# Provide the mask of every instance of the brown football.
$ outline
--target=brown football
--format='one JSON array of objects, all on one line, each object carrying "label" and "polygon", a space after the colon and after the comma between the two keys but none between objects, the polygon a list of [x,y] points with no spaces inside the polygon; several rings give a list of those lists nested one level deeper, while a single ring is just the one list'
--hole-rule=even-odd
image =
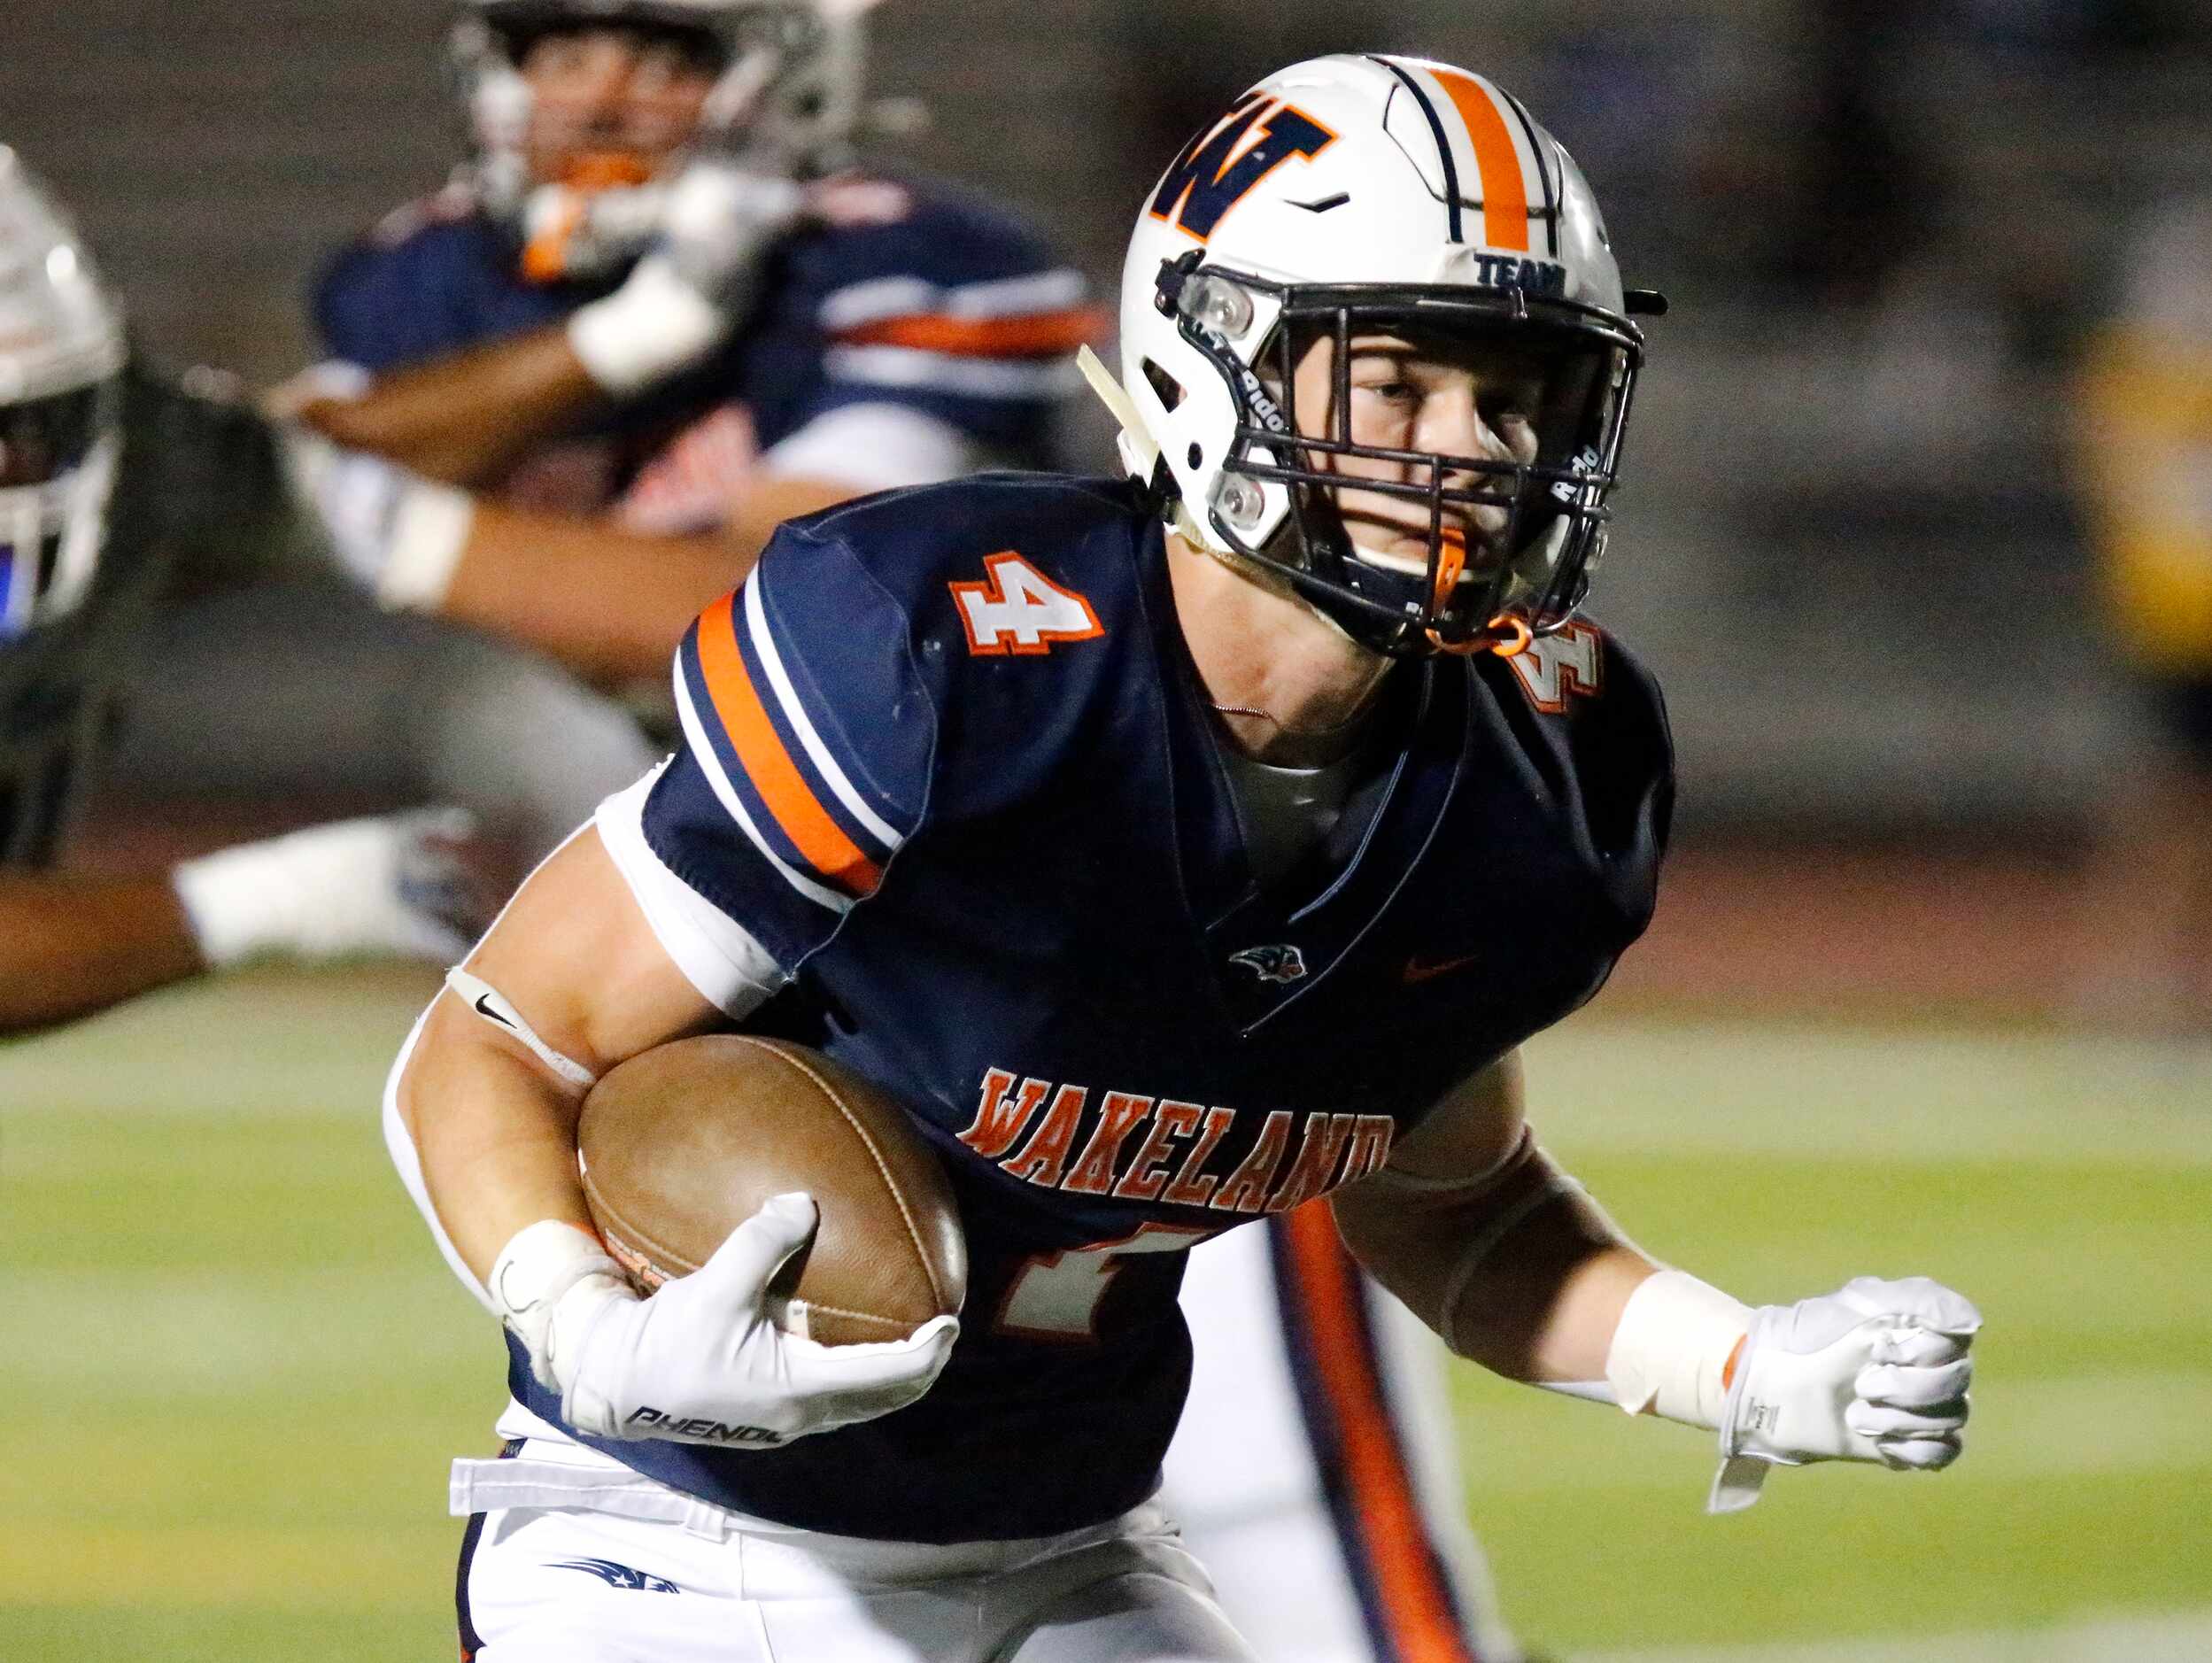
[{"label": "brown football", "polygon": [[786,1302],[777,1319],[785,1329],[830,1345],[901,1339],[934,1317],[960,1310],[967,1272],[964,1241],[946,1175],[897,1102],[880,1088],[805,1046],[727,1033],[678,1040],[647,1051],[612,1069],[587,1094],[577,1131],[583,1184],[591,1212],[608,1248],[642,1293],[694,1270],[771,1195],[797,1189],[812,1195],[820,1211],[816,1236],[781,1272],[770,1291]]}]

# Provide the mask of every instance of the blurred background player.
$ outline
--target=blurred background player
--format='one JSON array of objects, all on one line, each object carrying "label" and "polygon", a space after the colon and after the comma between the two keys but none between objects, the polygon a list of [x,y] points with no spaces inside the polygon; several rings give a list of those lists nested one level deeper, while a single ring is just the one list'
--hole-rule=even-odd
[{"label": "blurred background player", "polygon": [[2078,432],[2092,528],[2100,546],[2104,597],[2122,653],[2139,690],[2148,743],[2124,747],[2098,823],[2101,837],[2089,870],[2084,1003],[2100,1022],[2140,1032],[2212,1036],[2212,198],[2199,197],[2169,204],[2131,244],[2118,313],[2089,340],[2082,381]]},{"label": "blurred background player", "polygon": [[143,876],[92,876],[53,870],[97,755],[124,709],[120,691],[134,663],[163,674],[154,617],[180,583],[204,580],[269,529],[285,494],[270,433],[250,414],[176,389],[129,364],[120,313],[66,220],[8,149],[0,146],[0,1034],[78,1017],[161,985],[269,951],[308,960],[376,951],[448,959],[467,947],[463,930],[482,922],[459,851],[468,816],[435,810],[328,824],[227,849]]},{"label": "blurred background player", "polygon": [[396,213],[329,268],[314,300],[326,358],[289,395],[304,428],[342,450],[311,449],[307,469],[349,563],[391,606],[440,613],[531,643],[599,677],[662,677],[669,647],[700,605],[739,578],[777,522],[870,491],[941,480],[986,467],[1044,465],[1075,348],[1096,325],[1079,277],[1015,219],[932,183],[857,172],[849,146],[864,112],[859,0],[475,0],[456,27],[451,51],[476,137],[473,157],[443,193]]},{"label": "blurred background player", "polygon": [[1353,1262],[1326,1210],[1315,1205],[1203,1243],[1189,1253],[1180,1294],[1194,1350],[1190,1393],[1164,1465],[1162,1497],[1241,1632],[1267,1663],[1515,1663],[1527,1656],[1504,1624],[1487,1562],[1473,1528],[1449,1396],[1449,1353],[1433,1331]]}]

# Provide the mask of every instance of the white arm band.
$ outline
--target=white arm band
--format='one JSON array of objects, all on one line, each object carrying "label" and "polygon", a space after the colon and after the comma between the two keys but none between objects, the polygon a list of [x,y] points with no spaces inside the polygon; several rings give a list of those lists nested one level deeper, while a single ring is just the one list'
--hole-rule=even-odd
[{"label": "white arm band", "polygon": [[486,982],[458,966],[447,973],[446,984],[483,1018],[510,1033],[536,1056],[554,1075],[570,1086],[588,1090],[599,1078],[586,1068],[549,1046],[537,1034],[509,1001]]},{"label": "white arm band", "polygon": [[463,491],[409,475],[392,513],[385,560],[376,583],[377,598],[385,607],[397,610],[435,612],[443,605],[474,528],[476,500]]},{"label": "white arm band", "polygon": [[[1718,1427],[1725,1407],[1729,1362],[1750,1326],[1751,1311],[1739,1302],[1681,1271],[1661,1269],[1632,1290],[1610,1340],[1604,1381],[1535,1382],[1552,1391],[1710,1428]],[[1527,1130],[1507,1156],[1484,1172],[1447,1180],[1417,1178],[1388,1170],[1361,1181],[1364,1191],[1394,1196],[1401,1207],[1480,1207],[1480,1217],[1471,1220],[1434,1311],[1416,1311],[1458,1349],[1461,1309],[1485,1262],[1536,1212],[1560,1198],[1600,1222],[1603,1217],[1578,1182],[1555,1166]]]},{"label": "white arm band", "polygon": [[474,529],[476,500],[465,491],[420,476],[384,457],[342,447],[305,422],[290,422],[279,429],[284,457],[297,491],[319,516],[337,561],[355,580],[374,591],[381,603],[391,609],[435,612],[442,606]]},{"label": "white arm band", "polygon": [[663,949],[700,994],[733,1020],[741,1019],[788,984],[790,978],[756,939],[665,866],[646,841],[642,817],[646,798],[667,765],[665,762],[632,785],[605,799],[595,813],[594,823],[606,849]]}]

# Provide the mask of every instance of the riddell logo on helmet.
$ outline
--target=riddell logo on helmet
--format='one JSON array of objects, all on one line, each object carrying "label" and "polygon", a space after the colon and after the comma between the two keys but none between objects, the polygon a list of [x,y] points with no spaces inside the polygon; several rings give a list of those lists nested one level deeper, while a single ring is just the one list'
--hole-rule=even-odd
[{"label": "riddell logo on helmet", "polygon": [[1254,370],[1242,362],[1226,336],[1205,324],[1193,326],[1216,355],[1218,362],[1233,373],[1243,397],[1259,425],[1270,432],[1285,433],[1289,430],[1288,423]]},{"label": "riddell logo on helmet", "polygon": [[[1599,469],[1603,460],[1594,446],[1583,445],[1570,460],[1568,468],[1578,479],[1587,477]],[[1551,486],[1551,494],[1563,503],[1573,503],[1580,488],[1569,481],[1560,480]]]}]

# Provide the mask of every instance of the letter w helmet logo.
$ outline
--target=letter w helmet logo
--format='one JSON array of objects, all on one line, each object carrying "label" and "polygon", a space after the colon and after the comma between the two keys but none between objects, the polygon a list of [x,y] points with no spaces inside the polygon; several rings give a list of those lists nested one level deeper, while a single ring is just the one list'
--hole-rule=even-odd
[{"label": "letter w helmet logo", "polygon": [[1256,91],[1246,96],[1220,123],[1194,138],[1167,171],[1150,206],[1151,216],[1171,223],[1203,244],[1229,210],[1273,169],[1294,155],[1313,159],[1338,135],[1288,104],[1273,104],[1266,94]]}]

